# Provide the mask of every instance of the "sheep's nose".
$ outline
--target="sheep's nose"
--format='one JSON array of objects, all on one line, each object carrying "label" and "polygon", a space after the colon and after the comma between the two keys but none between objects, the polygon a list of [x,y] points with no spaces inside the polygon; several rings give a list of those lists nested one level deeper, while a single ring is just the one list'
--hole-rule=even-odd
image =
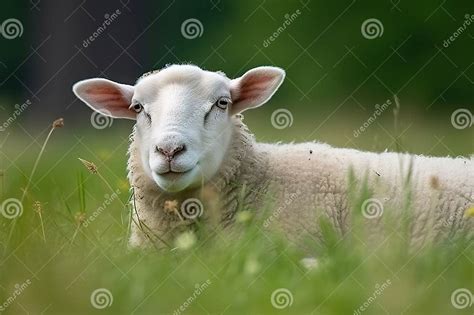
[{"label": "sheep's nose", "polygon": [[184,144],[180,144],[182,145],[179,145],[171,147],[161,146],[157,145],[155,148],[156,152],[160,153],[165,157],[167,161],[171,161],[177,154],[186,150],[186,146]]}]

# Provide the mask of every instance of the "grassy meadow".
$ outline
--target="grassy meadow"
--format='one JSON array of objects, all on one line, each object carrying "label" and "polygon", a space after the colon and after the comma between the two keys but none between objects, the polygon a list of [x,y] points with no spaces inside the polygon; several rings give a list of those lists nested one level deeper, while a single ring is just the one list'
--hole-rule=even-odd
[{"label": "grassy meadow", "polygon": [[[12,219],[0,216],[0,304],[0,313],[13,314],[378,314],[473,314],[474,252],[472,244],[447,242],[424,248],[415,252],[407,248],[404,232],[390,227],[386,238],[367,243],[363,224],[358,224],[343,240],[322,221],[324,243],[308,238],[308,246],[313,256],[318,257],[318,267],[308,272],[299,261],[309,255],[285,242],[284,237],[271,233],[252,217],[253,208],[238,216],[237,224],[245,231],[240,238],[229,238],[225,232],[199,229],[197,233],[182,235],[171,250],[128,250],[127,245],[131,208],[127,205],[130,195],[125,169],[130,123],[116,122],[109,128],[98,130],[85,124],[79,130],[66,120],[64,127],[55,129],[39,159],[41,149],[50,129],[46,127],[32,137],[14,125],[0,137],[1,201],[13,198],[21,201],[22,214]],[[264,141],[317,139],[334,145],[381,151],[386,149],[438,155],[467,155],[473,152],[472,131],[452,129],[448,116],[444,121],[432,121],[422,117],[404,117],[400,126],[395,126],[391,113],[382,117],[360,137],[354,138],[353,131],[367,118],[363,115],[343,119],[340,115],[327,121],[328,113],[308,119],[301,110],[293,118],[295,124],[283,130],[273,129],[269,120],[271,108],[246,115],[246,121],[259,139]],[[96,163],[99,174],[91,174],[77,158]],[[360,213],[360,201],[368,196],[356,196],[353,213]]]}]

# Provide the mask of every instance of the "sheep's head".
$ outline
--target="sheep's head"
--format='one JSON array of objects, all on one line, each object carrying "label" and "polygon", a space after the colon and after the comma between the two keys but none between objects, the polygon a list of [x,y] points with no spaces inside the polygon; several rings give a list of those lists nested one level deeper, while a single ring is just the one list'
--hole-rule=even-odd
[{"label": "sheep's head", "polygon": [[105,79],[98,78],[81,81],[75,84],[73,88],[74,93],[91,108],[106,116],[136,120],[136,132],[135,136],[141,157],[143,168],[148,175],[162,189],[169,192],[176,192],[199,186],[216,174],[220,167],[233,136],[233,127],[231,116],[264,104],[274,93],[283,81],[285,73],[282,69],[273,67],[260,67],[250,70],[241,77],[231,80],[221,73],[206,71],[192,65],[173,65],[162,70],[148,74],[139,79],[134,86],[116,83]]}]

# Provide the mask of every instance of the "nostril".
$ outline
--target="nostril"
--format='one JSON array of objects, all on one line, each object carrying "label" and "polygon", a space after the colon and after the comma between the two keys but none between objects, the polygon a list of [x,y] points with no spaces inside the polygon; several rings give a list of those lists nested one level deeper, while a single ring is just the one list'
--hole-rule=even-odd
[{"label": "nostril", "polygon": [[176,154],[177,154],[186,150],[186,146],[184,145],[180,145],[170,150],[166,150],[159,146],[155,146],[155,152],[164,155],[169,162]]},{"label": "nostril", "polygon": [[155,151],[156,153],[160,153],[164,155],[166,155],[166,151],[160,147],[159,146],[155,146]]},{"label": "nostril", "polygon": [[186,148],[184,144],[182,145],[181,145],[177,147],[173,150],[173,155],[174,155],[180,152],[185,151]]}]

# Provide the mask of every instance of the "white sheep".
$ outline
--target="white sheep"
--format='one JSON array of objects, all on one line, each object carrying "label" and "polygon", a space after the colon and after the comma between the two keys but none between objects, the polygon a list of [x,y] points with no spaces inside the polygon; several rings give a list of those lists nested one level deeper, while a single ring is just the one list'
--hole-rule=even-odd
[{"label": "white sheep", "polygon": [[[354,205],[349,192],[360,188],[365,182],[373,191],[373,199],[365,200],[361,209],[369,226],[375,226],[390,209],[390,215],[401,217],[403,209],[408,205],[412,212],[410,216],[411,244],[420,245],[426,241],[467,233],[468,239],[473,237],[474,219],[463,215],[473,201],[474,179],[474,159],[428,157],[394,153],[371,153],[348,149],[333,148],[328,145],[313,142],[297,144],[273,144],[257,143],[242,121],[241,112],[265,104],[284,81],[285,71],[274,67],[259,67],[249,71],[239,78],[230,79],[220,72],[209,72],[192,65],[174,65],[142,76],[134,86],[122,84],[99,78],[80,81],[72,87],[76,95],[94,110],[111,117],[132,119],[136,122],[131,138],[128,167],[130,183],[134,191],[135,217],[130,243],[134,246],[142,246],[152,242],[169,244],[176,235],[186,229],[200,217],[211,224],[230,225],[235,219],[236,212],[242,209],[250,209],[263,219],[262,228],[273,228],[284,233],[291,241],[298,241],[309,235],[320,237],[318,219],[322,216],[328,219],[342,236],[351,228],[351,209]],[[271,207],[268,213],[260,209]]]}]

